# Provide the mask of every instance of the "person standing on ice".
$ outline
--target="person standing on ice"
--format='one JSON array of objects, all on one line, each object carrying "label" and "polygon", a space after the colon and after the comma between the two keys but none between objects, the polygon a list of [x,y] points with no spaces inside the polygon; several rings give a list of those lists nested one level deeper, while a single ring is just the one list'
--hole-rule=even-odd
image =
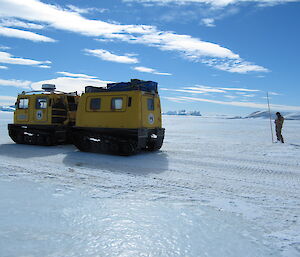
[{"label": "person standing on ice", "polygon": [[282,133],[282,128],[284,120],[284,117],[279,113],[281,112],[277,112],[276,115],[277,117],[275,121],[276,131],[277,141],[281,141],[279,142],[284,143],[284,141],[283,137],[281,133]]}]

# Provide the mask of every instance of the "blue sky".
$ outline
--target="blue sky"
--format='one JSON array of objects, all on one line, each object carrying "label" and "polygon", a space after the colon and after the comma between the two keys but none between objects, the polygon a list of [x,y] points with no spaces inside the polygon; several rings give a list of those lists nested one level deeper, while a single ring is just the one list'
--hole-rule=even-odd
[{"label": "blue sky", "polygon": [[300,45],[300,3],[296,0],[249,0],[109,0],[96,1],[88,0],[65,1],[41,0],[0,0],[0,105],[12,104],[18,92],[33,89],[39,89],[43,83],[55,83],[59,90],[80,92],[88,85],[102,86],[111,81],[127,81],[133,78],[157,81],[159,85],[163,110],[199,110],[203,113],[216,113],[241,115],[266,108],[266,92],[269,91],[272,108],[277,111],[300,111],[299,97],[300,93],[299,73]]}]

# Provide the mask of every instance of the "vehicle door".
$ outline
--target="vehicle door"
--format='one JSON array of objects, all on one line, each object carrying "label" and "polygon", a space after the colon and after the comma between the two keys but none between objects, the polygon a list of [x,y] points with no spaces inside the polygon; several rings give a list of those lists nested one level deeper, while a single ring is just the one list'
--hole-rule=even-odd
[{"label": "vehicle door", "polygon": [[40,123],[46,123],[48,120],[48,112],[49,100],[47,96],[37,96],[35,99],[35,106],[33,114],[34,120],[35,122]]},{"label": "vehicle door", "polygon": [[16,103],[15,119],[15,123],[17,123],[28,122],[29,118],[29,98],[24,96],[25,97],[20,97]]}]

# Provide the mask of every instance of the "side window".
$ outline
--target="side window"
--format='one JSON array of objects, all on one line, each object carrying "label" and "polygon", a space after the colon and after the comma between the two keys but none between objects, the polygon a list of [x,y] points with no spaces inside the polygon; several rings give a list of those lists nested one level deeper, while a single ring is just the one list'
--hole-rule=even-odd
[{"label": "side window", "polygon": [[148,110],[150,111],[154,111],[154,99],[152,98],[148,98],[147,101]]},{"label": "side window", "polygon": [[90,101],[90,110],[100,110],[101,108],[101,99],[99,98],[91,98]]},{"label": "side window", "polygon": [[47,107],[47,98],[37,98],[36,101],[36,109],[46,109]]},{"label": "side window", "polygon": [[112,106],[111,104],[112,109],[117,110],[121,110],[123,105],[123,99],[121,98],[112,98]]},{"label": "side window", "polygon": [[128,107],[131,107],[132,105],[132,97],[129,97],[128,100]]},{"label": "side window", "polygon": [[25,98],[21,99],[19,99],[18,108],[19,109],[28,109],[28,107],[29,99]]}]

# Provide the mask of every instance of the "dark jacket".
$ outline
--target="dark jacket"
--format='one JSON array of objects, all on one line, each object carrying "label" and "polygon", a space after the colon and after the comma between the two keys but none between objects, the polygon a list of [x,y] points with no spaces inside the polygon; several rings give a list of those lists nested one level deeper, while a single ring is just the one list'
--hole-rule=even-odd
[{"label": "dark jacket", "polygon": [[284,121],[284,117],[280,115],[279,117],[278,115],[276,121],[275,119],[276,129],[281,129],[283,125]]}]

